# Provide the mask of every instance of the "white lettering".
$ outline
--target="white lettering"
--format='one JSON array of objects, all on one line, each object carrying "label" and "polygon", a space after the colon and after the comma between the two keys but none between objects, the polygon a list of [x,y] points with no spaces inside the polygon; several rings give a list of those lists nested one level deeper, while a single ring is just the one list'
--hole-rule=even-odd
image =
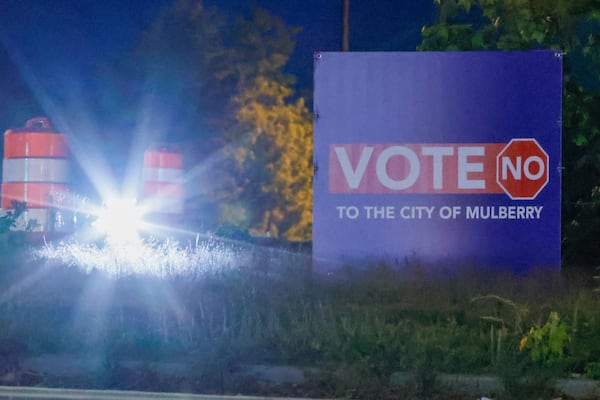
[{"label": "white lettering", "polygon": [[451,156],[455,153],[452,147],[444,146],[438,146],[436,147],[422,147],[422,155],[427,156],[433,156],[433,189],[443,189],[443,156]]},{"label": "white lettering", "polygon": [[366,219],[395,219],[395,210],[393,206],[364,206],[363,208],[366,213]]},{"label": "white lettering", "polygon": [[480,219],[485,220],[490,219],[494,220],[531,219],[540,219],[543,206],[466,206],[466,219]]},{"label": "white lettering", "polygon": [[435,209],[435,206],[428,207],[426,206],[404,206],[399,208],[399,214],[402,219],[425,219],[423,218],[431,219],[433,213]]},{"label": "white lettering", "polygon": [[366,146],[362,150],[356,169],[353,169],[346,151],[345,147],[335,147],[334,149],[348,185],[352,189],[356,189],[358,188],[366,170],[368,163],[373,152],[374,148]]},{"label": "white lettering", "polygon": [[[382,151],[377,160],[376,167],[376,173],[379,180],[385,187],[394,190],[402,190],[411,187],[418,179],[420,171],[420,165],[418,157],[413,151],[406,147],[402,146],[392,146]],[[409,162],[408,175],[403,179],[399,180],[395,180],[390,177],[387,172],[387,165],[390,158],[396,156],[402,156]]]},{"label": "white lettering", "polygon": [[358,218],[359,214],[359,210],[357,207],[353,206],[335,206],[338,211],[338,218],[341,219],[347,218],[350,219],[354,219]]},{"label": "white lettering", "polygon": [[469,147],[458,147],[458,189],[485,189],[485,180],[481,179],[475,179],[469,180],[467,175],[471,172],[483,172],[483,163],[468,162],[468,157],[473,156],[485,156],[485,148],[482,146],[473,146]]},{"label": "white lettering", "polygon": [[475,207],[467,206],[466,213],[466,218],[469,219],[479,219],[479,207]]},{"label": "white lettering", "polygon": [[516,157],[516,165],[512,163],[512,161],[508,156],[503,156],[501,163],[501,167],[502,173],[501,171],[502,180],[508,179],[508,171],[509,169],[512,175],[515,180],[521,180],[521,173],[522,159],[520,156]]},{"label": "white lettering", "polygon": [[[537,180],[542,177],[545,172],[545,165],[542,159],[538,156],[531,156],[526,159],[523,167],[525,175],[528,179],[533,180]],[[530,167],[532,163],[538,164],[538,172],[534,174],[531,172]]]},{"label": "white lettering", "polygon": [[447,206],[444,206],[440,208],[439,214],[442,219],[447,219],[451,218],[452,214],[452,208]]}]

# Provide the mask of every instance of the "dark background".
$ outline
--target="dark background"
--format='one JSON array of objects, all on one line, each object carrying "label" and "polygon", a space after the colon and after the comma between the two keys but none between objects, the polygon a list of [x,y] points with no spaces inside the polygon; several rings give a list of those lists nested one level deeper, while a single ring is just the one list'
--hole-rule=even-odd
[{"label": "dark background", "polygon": [[[14,76],[16,72],[9,69],[18,68],[18,74],[33,86],[35,82],[52,90],[61,90],[52,85],[53,80],[61,80],[66,74],[82,82],[89,91],[93,86],[94,72],[99,65],[126,54],[127,50],[134,46],[141,31],[148,27],[159,14],[161,9],[171,4],[172,0],[107,0],[99,2],[95,0],[66,0],[58,1],[36,0],[3,0],[0,5],[0,41],[3,45],[1,58],[9,58],[12,62],[0,61],[0,74]],[[288,71],[298,76],[300,87],[312,87],[312,55],[314,51],[336,51],[341,49],[342,13],[342,0],[204,0],[204,6],[214,5],[232,15],[247,15],[254,7],[264,8],[281,17],[288,25],[301,27],[295,52],[288,65]],[[433,21],[434,4],[430,1],[396,0],[350,0],[350,46],[352,51],[413,51],[420,41],[420,31],[422,26]]]}]

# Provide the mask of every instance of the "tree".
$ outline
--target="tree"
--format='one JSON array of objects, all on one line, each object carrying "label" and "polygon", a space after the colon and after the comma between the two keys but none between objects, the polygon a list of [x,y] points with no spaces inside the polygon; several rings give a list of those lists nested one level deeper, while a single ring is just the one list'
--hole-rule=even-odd
[{"label": "tree", "polygon": [[286,27],[281,20],[262,10],[257,10],[251,19],[238,18],[232,41],[240,45],[232,52],[233,66],[230,73],[237,78],[239,92],[233,99],[235,121],[225,133],[224,160],[228,176],[222,179],[227,185],[221,200],[221,220],[233,222],[252,229],[258,233],[294,240],[310,240],[312,229],[312,118],[303,98],[294,98],[292,86],[294,78],[282,72],[295,44],[292,39],[298,29]]},{"label": "tree", "polygon": [[[188,203],[204,226],[213,227],[217,223],[233,222],[244,228],[254,227],[263,232],[268,231],[275,236],[304,239],[310,237],[311,137],[310,117],[303,100],[293,97],[294,77],[282,72],[294,47],[295,28],[286,26],[281,19],[260,8],[249,16],[232,18],[215,7],[204,7],[201,1],[180,0],[165,9],[157,20],[144,32],[138,46],[109,73],[120,76],[114,89],[130,126],[141,116],[146,118],[146,135],[182,145],[186,160],[191,160],[186,186],[190,198]],[[300,172],[291,171],[296,167],[304,169]]]},{"label": "tree", "polygon": [[283,72],[283,68],[287,63],[295,45],[295,35],[299,32],[299,28],[287,26],[282,20],[263,9],[255,9],[250,18],[238,16],[226,36],[226,41],[231,44],[228,53],[227,64],[221,72],[221,76],[228,77],[234,81],[238,92],[242,91],[248,87],[254,85],[256,76],[262,76],[288,85],[295,84],[295,78]]},{"label": "tree", "polygon": [[235,200],[241,200],[251,208],[253,217],[246,222],[258,232],[293,240],[310,240],[312,228],[312,118],[302,98],[292,101],[288,101],[293,93],[291,89],[276,81],[260,76],[255,79],[254,84],[235,98],[235,102],[239,107],[236,113],[238,123],[234,130],[245,134],[231,149],[230,156],[234,160],[238,178],[236,184],[241,190]]},{"label": "tree", "polygon": [[565,52],[564,66],[563,123],[563,252],[566,263],[591,264],[600,260],[600,250],[593,238],[600,237],[600,115],[597,111],[600,107],[600,11],[595,0],[436,0],[438,14],[436,23],[422,29],[423,40],[418,50],[521,50],[547,48]]}]

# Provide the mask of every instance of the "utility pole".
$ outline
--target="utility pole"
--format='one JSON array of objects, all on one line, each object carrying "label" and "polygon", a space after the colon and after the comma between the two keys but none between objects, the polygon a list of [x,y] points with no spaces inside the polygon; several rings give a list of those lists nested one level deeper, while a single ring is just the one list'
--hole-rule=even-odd
[{"label": "utility pole", "polygon": [[342,44],[342,51],[349,52],[349,33],[350,25],[349,16],[350,0],[343,0],[343,21]]}]

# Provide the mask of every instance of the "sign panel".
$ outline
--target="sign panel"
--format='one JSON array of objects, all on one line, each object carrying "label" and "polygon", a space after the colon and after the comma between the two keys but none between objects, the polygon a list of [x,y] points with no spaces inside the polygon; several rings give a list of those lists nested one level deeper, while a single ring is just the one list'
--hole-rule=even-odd
[{"label": "sign panel", "polygon": [[553,51],[511,52],[321,53],[315,54],[314,131],[314,164],[313,254],[316,271],[325,272],[350,263],[358,266],[382,260],[401,265],[407,260],[457,265],[478,265],[517,271],[535,267],[556,267],[560,266],[561,127],[562,55]]}]

